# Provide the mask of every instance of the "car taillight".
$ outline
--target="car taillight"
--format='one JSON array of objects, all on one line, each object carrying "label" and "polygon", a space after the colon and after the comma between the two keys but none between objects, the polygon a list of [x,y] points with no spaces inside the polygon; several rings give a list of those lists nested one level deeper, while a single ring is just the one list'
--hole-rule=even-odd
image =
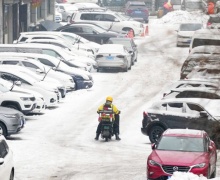
[{"label": "car taillight", "polygon": [[143,113],[143,117],[148,117],[148,113],[144,111]]},{"label": "car taillight", "polygon": [[96,58],[100,58],[104,56],[102,55],[97,55]]},{"label": "car taillight", "polygon": [[209,26],[213,23],[208,22],[207,25],[208,26]]},{"label": "car taillight", "polygon": [[117,55],[116,57],[120,58],[124,58],[124,56],[122,55]]}]

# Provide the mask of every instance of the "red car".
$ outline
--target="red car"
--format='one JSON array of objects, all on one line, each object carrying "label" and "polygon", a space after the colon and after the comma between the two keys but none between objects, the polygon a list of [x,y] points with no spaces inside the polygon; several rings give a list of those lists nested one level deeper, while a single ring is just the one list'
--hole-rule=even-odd
[{"label": "red car", "polygon": [[175,171],[184,172],[190,172],[198,175],[202,174],[204,176],[208,178],[214,178],[216,173],[216,164],[217,158],[216,147],[213,141],[211,140],[206,132],[202,130],[186,129],[167,129],[162,135],[158,142],[152,145],[152,152],[149,156],[147,162],[147,167],[146,172],[148,180],[165,180],[170,178]]}]

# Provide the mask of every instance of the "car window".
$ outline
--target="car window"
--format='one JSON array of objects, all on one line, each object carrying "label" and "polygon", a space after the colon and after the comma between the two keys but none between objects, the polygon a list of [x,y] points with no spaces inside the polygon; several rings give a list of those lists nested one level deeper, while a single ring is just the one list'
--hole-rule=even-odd
[{"label": "car window", "polygon": [[11,60],[13,61],[3,61],[2,64],[6,64],[15,65],[19,64],[19,61],[15,61]]},{"label": "car window", "polygon": [[92,34],[93,34],[94,31],[93,30],[91,27],[83,27],[81,28],[83,33]]},{"label": "car window", "polygon": [[25,42],[28,38],[26,37],[22,37],[19,41],[21,42]]},{"label": "car window", "polygon": [[179,112],[183,112],[183,103],[168,103],[167,106],[167,110],[170,111]]},{"label": "car window", "polygon": [[103,15],[101,14],[95,14],[94,16],[94,20],[99,21],[103,21]]},{"label": "car window", "polygon": [[220,44],[220,40],[216,39],[217,40],[213,39],[206,39],[194,38],[192,46],[192,48],[199,46],[209,45],[213,45],[218,46]]},{"label": "car window", "polygon": [[0,143],[0,156],[1,158],[5,158],[5,157],[8,153],[8,146],[6,146],[6,144],[3,139]]},{"label": "car window", "polygon": [[201,107],[195,104],[190,103],[186,103],[187,108],[189,108],[189,110],[200,112],[200,111],[204,111],[205,110]]},{"label": "car window", "polygon": [[43,54],[45,54],[55,57],[60,57],[55,51],[48,49],[43,49]]},{"label": "car window", "polygon": [[26,81],[12,74],[6,73],[2,73],[0,74],[1,78],[2,78],[6,80],[14,82],[12,81],[21,81],[22,83],[29,84],[29,85],[31,84]]},{"label": "car window", "polygon": [[32,63],[28,62],[22,62],[25,67],[31,67],[29,68],[39,69],[39,67]]},{"label": "car window", "polygon": [[[86,14],[81,14],[81,15],[80,19],[83,20],[95,20],[95,17],[97,14],[84,13]],[[100,14],[98,14],[98,15],[99,15]]]},{"label": "car window", "polygon": [[67,28],[60,31],[65,32],[70,32],[75,33],[82,32],[82,28],[76,27],[70,27],[72,28]]},{"label": "car window", "polygon": [[115,16],[108,14],[104,14],[103,17],[102,21],[110,21],[114,22],[115,20]]},{"label": "car window", "polygon": [[41,62],[41,63],[51,67],[55,67],[55,65],[46,59],[40,58],[37,59]]}]

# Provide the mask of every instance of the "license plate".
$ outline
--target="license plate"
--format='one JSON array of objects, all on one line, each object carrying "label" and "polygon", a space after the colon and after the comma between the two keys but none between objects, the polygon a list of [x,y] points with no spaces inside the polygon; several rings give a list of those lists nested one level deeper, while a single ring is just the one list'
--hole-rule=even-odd
[{"label": "license plate", "polygon": [[114,60],[114,57],[112,56],[107,56],[106,59],[109,60]]},{"label": "license plate", "polygon": [[109,126],[104,126],[104,129],[109,129]]},{"label": "license plate", "polygon": [[136,11],[134,12],[140,14],[142,12],[140,11]]}]

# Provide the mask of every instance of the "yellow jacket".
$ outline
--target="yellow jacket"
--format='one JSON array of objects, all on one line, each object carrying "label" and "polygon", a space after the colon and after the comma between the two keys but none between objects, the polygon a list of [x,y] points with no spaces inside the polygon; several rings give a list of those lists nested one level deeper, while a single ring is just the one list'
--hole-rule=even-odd
[{"label": "yellow jacket", "polygon": [[[120,112],[115,105],[112,104],[110,105],[112,110],[113,116],[113,121],[115,119],[114,114],[119,114]],[[105,104],[104,104],[100,106],[97,111],[99,113],[104,110],[104,108]]]}]

